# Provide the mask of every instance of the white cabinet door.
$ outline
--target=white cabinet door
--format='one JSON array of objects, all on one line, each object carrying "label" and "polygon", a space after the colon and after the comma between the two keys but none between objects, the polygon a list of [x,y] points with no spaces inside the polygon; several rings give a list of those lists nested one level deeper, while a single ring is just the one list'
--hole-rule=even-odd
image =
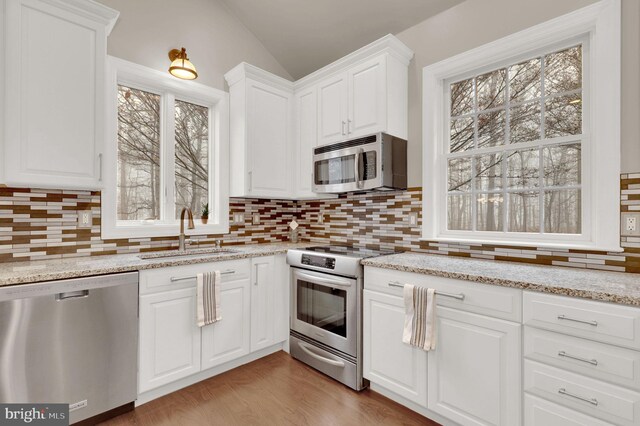
[{"label": "white cabinet door", "polygon": [[117,13],[98,4],[73,2],[73,7],[60,7],[49,1],[33,0],[12,0],[6,2],[6,45],[11,47],[10,61],[6,64],[6,111],[4,178],[8,185],[53,188],[96,189],[101,187],[101,162],[103,146],[105,97],[106,25],[103,17],[92,17],[92,12]]},{"label": "white cabinet door", "polygon": [[290,295],[291,291],[290,284],[290,269],[286,261],[286,254],[279,254],[274,256],[274,276],[275,282],[274,307],[274,339],[275,343],[286,341],[289,339],[290,323]]},{"label": "white cabinet door", "polygon": [[196,323],[196,287],[140,296],[139,373],[139,394],[196,373],[200,371],[201,343],[201,332]]},{"label": "white cabinet door", "polygon": [[277,291],[278,281],[274,273],[274,257],[252,258],[251,313],[251,352],[268,347],[275,343],[275,317],[274,302]]},{"label": "white cabinet door", "polygon": [[524,426],[613,426],[613,425],[592,417],[575,411],[540,398],[531,395],[525,394],[524,401]]},{"label": "white cabinet door", "polygon": [[385,67],[386,63],[384,55],[350,68],[348,72],[348,99],[349,109],[347,131],[349,138],[354,138],[385,130],[386,126],[386,72]]},{"label": "white cabinet door", "polygon": [[292,93],[256,81],[247,80],[247,154],[249,158],[248,195],[259,196],[290,197],[293,186],[292,181],[291,163],[292,159],[291,141],[292,119]]},{"label": "white cabinet door", "polygon": [[521,324],[438,306],[437,311],[437,340],[435,349],[429,352],[428,373],[428,408],[433,411],[462,425],[491,425],[514,426],[521,424]]},{"label": "white cabinet door", "polygon": [[202,327],[202,370],[208,369],[240,357],[250,353],[251,311],[251,287],[249,279],[226,282],[222,282],[220,292],[220,307],[222,320]]},{"label": "white cabinet door", "polygon": [[364,331],[363,335],[364,377],[372,382],[424,407],[427,405],[427,352],[408,345],[402,342],[404,323],[404,304],[402,298],[365,290],[363,319]]},{"label": "white cabinet door", "polygon": [[295,189],[297,196],[302,197],[316,196],[312,191],[313,161],[313,148],[316,147],[318,138],[317,121],[318,117],[317,112],[317,93],[315,85],[314,87],[301,91],[295,95],[296,125],[295,140],[297,144],[296,157],[297,178],[295,184]]},{"label": "white cabinet door", "polygon": [[318,145],[322,145],[347,139],[348,93],[347,75],[344,73],[340,74],[322,81],[318,85]]}]

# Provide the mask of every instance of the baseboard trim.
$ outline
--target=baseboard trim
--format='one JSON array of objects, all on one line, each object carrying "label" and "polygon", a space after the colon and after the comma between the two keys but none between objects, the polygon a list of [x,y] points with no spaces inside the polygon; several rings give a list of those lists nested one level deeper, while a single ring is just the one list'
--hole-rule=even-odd
[{"label": "baseboard trim", "polygon": [[134,402],[136,407],[140,406],[146,403],[181,389],[243,365],[284,349],[289,339],[285,342],[281,342],[277,344],[260,350],[218,366],[205,370],[190,376],[138,395],[138,399]]},{"label": "baseboard trim", "polygon": [[73,423],[72,422],[73,426],[92,426],[108,420],[131,411],[135,408],[134,402],[128,403],[110,410],[96,415],[86,419]]},{"label": "baseboard trim", "polygon": [[444,426],[458,426],[458,424],[444,417],[403,397],[383,387],[372,382],[370,382],[369,388],[373,391],[399,404],[404,406],[417,413]]}]

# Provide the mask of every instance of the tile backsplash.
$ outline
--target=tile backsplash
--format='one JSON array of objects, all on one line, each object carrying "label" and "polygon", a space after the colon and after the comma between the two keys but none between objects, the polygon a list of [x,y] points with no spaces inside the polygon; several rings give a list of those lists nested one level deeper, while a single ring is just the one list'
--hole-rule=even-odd
[{"label": "tile backsplash", "polygon": [[[230,199],[230,217],[241,212],[245,223],[230,225],[230,234],[204,236],[198,239],[200,246],[212,245],[217,238],[227,245],[276,242],[288,240],[288,222],[294,218],[300,223],[300,238],[321,244],[354,244],[376,249],[386,249],[561,266],[631,272],[640,272],[640,238],[621,237],[622,252],[609,252],[496,245],[449,243],[420,240],[422,190],[418,187],[403,191],[356,193],[344,194],[335,199],[304,201],[286,201],[247,199]],[[0,188],[0,262],[62,257],[141,252],[177,248],[177,237],[164,237],[106,240],[100,239],[100,194],[95,192]],[[622,211],[640,210],[640,174],[622,174],[620,183]],[[78,212],[89,208],[93,211],[93,227],[85,229],[77,228]],[[252,225],[253,213],[259,213],[261,223]],[[416,224],[410,223],[410,214],[416,215]]]},{"label": "tile backsplash", "polygon": [[[87,191],[47,190],[4,188],[0,187],[0,262],[111,254],[133,253],[178,248],[178,237],[160,237],[102,240],[100,234],[100,193]],[[217,239],[223,240],[224,244],[246,244],[276,242],[287,240],[287,225],[295,215],[296,203],[292,201],[280,201],[245,199],[232,199],[230,203],[230,216],[241,212],[246,222],[242,224],[230,224],[230,234],[192,237],[193,247],[213,245]],[[89,228],[78,228],[77,223],[78,212],[91,209],[93,216],[93,225]],[[254,226],[250,220],[255,212],[260,215],[260,224]]]}]

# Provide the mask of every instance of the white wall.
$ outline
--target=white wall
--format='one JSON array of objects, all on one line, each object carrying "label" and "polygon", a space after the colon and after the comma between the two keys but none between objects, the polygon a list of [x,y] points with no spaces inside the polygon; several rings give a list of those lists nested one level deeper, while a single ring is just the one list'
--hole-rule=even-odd
[{"label": "white wall", "polygon": [[198,82],[218,89],[225,90],[224,74],[239,63],[244,61],[286,78],[292,78],[253,34],[236,18],[221,0],[97,0],[120,12],[120,17],[108,40],[108,54],[166,72],[169,66],[168,52],[174,48],[185,47],[189,56],[199,72]]},{"label": "white wall", "polygon": [[[409,151],[408,180],[411,187],[421,186],[422,132],[422,69],[426,66],[566,13],[595,2],[591,0],[468,0],[396,35],[416,53],[410,67],[409,86]],[[640,172],[640,29],[640,2],[636,0],[622,0],[623,5],[622,40],[623,45],[622,106],[622,172]]]}]

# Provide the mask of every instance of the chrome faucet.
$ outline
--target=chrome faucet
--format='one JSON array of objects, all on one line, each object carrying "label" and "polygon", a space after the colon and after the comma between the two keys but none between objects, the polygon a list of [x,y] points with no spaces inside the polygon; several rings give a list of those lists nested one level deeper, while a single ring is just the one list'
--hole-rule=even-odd
[{"label": "chrome faucet", "polygon": [[195,227],[193,219],[193,215],[191,209],[187,207],[184,207],[181,212],[180,219],[180,224],[179,247],[179,251],[185,251],[185,243],[186,243],[184,231],[184,226],[185,212],[188,216],[188,229],[194,229]]}]

